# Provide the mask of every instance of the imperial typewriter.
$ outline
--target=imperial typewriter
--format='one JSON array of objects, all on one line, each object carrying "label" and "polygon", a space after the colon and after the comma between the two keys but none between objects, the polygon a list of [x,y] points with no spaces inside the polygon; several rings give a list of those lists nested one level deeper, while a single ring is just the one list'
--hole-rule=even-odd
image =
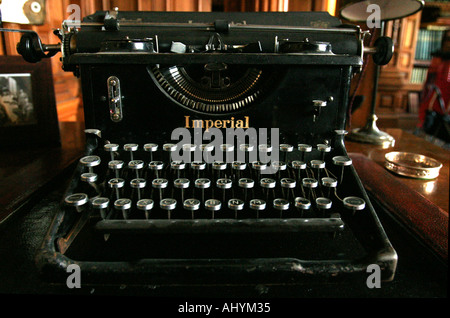
[{"label": "imperial typewriter", "polygon": [[383,37],[371,48],[364,47],[364,33],[358,26],[342,24],[339,19],[323,12],[253,13],[124,12],[113,10],[87,16],[79,23],[67,20],[55,34],[61,38],[61,45],[46,46],[31,32],[24,34],[17,48],[27,61],[34,62],[60,51],[63,69],[81,78],[86,130],[86,147],[36,259],[40,272],[50,280],[65,282],[68,265],[80,265],[84,283],[101,284],[300,284],[311,281],[356,280],[365,283],[369,264],[379,265],[382,281],[391,281],[395,274],[397,257],[346,151],[344,144],[351,80],[362,68],[364,54],[372,53],[375,63],[386,64],[392,56],[392,42]]}]

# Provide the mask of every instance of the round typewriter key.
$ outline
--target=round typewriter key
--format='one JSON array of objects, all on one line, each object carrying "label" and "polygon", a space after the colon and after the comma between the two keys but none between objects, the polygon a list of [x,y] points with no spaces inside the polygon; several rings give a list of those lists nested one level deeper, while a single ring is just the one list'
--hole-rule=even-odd
[{"label": "round typewriter key", "polygon": [[266,207],[266,201],[259,199],[252,199],[251,201],[250,199],[249,205],[250,209],[256,211],[256,218],[259,218],[259,212],[264,210]]},{"label": "round typewriter key", "polygon": [[235,212],[234,218],[237,219],[238,214],[237,216],[238,211],[242,210],[244,207],[244,201],[239,199],[234,198],[229,200],[228,201],[228,208],[231,210]]},{"label": "round typewriter key", "polygon": [[70,206],[75,207],[76,207],[78,212],[82,212],[81,211],[80,207],[84,205],[88,202],[88,198],[87,194],[81,193],[77,193],[70,195],[65,198],[65,203]]},{"label": "round typewriter key", "polygon": [[247,178],[243,178],[239,179],[239,186],[243,188],[253,188],[254,184],[254,180]]},{"label": "round typewriter key", "polygon": [[168,155],[167,162],[171,162],[172,160],[172,152],[176,151],[177,149],[177,145],[172,143],[165,143],[167,144],[163,144],[163,151],[167,152]]},{"label": "round typewriter key", "polygon": [[149,219],[149,214],[154,205],[154,201],[151,199],[139,199],[141,200],[137,201],[136,206],[139,210],[144,211],[146,220],[147,219]]},{"label": "round typewriter key", "polygon": [[202,191],[202,202],[204,202],[204,195],[205,189],[210,187],[211,183],[211,182],[209,179],[205,178],[195,179],[195,186],[196,188],[200,188]]},{"label": "round typewriter key", "polygon": [[325,168],[325,162],[321,160],[311,160],[311,162],[310,163],[312,168],[319,169]]},{"label": "round typewriter key", "polygon": [[197,146],[194,144],[183,144],[182,147],[183,152],[187,152],[189,154],[189,158],[188,162],[191,162],[193,158],[192,157],[192,153],[196,150]]},{"label": "round typewriter key", "polygon": [[183,189],[188,188],[190,184],[190,180],[186,178],[179,178],[175,180],[174,181],[174,187],[176,188]]},{"label": "round typewriter key", "polygon": [[336,156],[332,158],[334,164],[340,166],[348,166],[352,164],[352,159],[348,157],[344,156]]},{"label": "round typewriter key", "polygon": [[344,169],[347,165],[348,166],[352,165],[352,159],[348,157],[344,156],[336,156],[332,158],[333,163],[337,166],[341,166],[340,176],[339,181],[340,179],[339,183],[342,184],[343,177],[344,173]]},{"label": "round typewriter key", "polygon": [[230,189],[232,185],[232,180],[227,178],[221,178],[216,181],[216,186],[220,189],[222,189],[222,197],[224,203],[226,200],[226,189]]},{"label": "round typewriter key", "polygon": [[168,219],[171,219],[171,211],[175,209],[176,207],[177,202],[175,199],[171,198],[167,198],[160,200],[160,205],[161,209],[166,210],[168,213]]},{"label": "round typewriter key", "polygon": [[194,144],[183,144],[182,147],[183,151],[192,152],[196,150],[196,145]]},{"label": "round typewriter key", "polygon": [[152,181],[152,187],[160,190],[159,191],[160,200],[162,200],[162,189],[166,188],[168,184],[168,180],[163,178],[157,178]]},{"label": "round typewriter key", "polygon": [[345,207],[352,210],[353,211],[353,215],[357,210],[363,210],[365,207],[365,202],[362,198],[351,196],[352,197],[347,197],[343,199],[343,203]]},{"label": "round typewriter key", "polygon": [[254,146],[250,144],[242,144],[241,143],[240,148],[241,151],[250,152],[254,150]]},{"label": "round typewriter key", "polygon": [[260,144],[262,145],[258,145],[258,148],[259,152],[266,153],[272,152],[272,146],[271,146],[267,144]]},{"label": "round typewriter key", "polygon": [[158,147],[158,145],[154,143],[147,143],[146,145],[145,143],[143,147],[144,151],[149,152],[150,156],[150,162],[153,161],[153,153],[157,151]]},{"label": "round typewriter key", "polygon": [[250,153],[254,150],[254,146],[250,144],[241,144],[239,147],[240,151],[244,152],[244,162],[247,163],[248,163],[250,158],[249,159]]},{"label": "round typewriter key", "polygon": [[302,161],[301,161],[296,160],[292,161],[291,165],[294,170],[297,171],[296,176],[297,180],[300,181],[301,179],[301,170],[307,169],[306,168],[306,163]]},{"label": "round typewriter key", "polygon": [[286,162],[287,162],[287,154],[288,152],[292,152],[293,150],[293,146],[289,144],[280,144],[280,151],[284,153],[284,157],[283,161]]},{"label": "round typewriter key", "polygon": [[264,200],[256,199],[251,199],[249,203],[250,208],[256,210],[260,211],[265,209],[266,205],[266,202]]},{"label": "round typewriter key", "polygon": [[144,166],[144,161],[140,160],[131,160],[130,162],[129,160],[128,167],[133,170],[134,170],[136,174],[136,178],[139,178],[139,170],[141,170]]},{"label": "round typewriter key", "polygon": [[328,198],[323,197],[319,197],[317,198],[316,199],[316,205],[318,209],[322,212],[322,217],[324,212],[324,211],[330,209],[332,206],[332,201]]},{"label": "round typewriter key", "polygon": [[312,178],[303,178],[302,181],[303,186],[309,188],[316,188],[318,185],[318,181],[316,179]]},{"label": "round typewriter key", "polygon": [[302,152],[311,152],[312,150],[312,146],[308,144],[298,144],[298,150],[300,150]]},{"label": "round typewriter key", "polygon": [[263,162],[259,161],[253,161],[252,163],[252,167],[254,170],[261,171],[266,169],[267,168],[267,164]]},{"label": "round typewriter key", "polygon": [[260,181],[261,188],[262,187],[266,189],[275,188],[276,184],[276,180],[269,178],[262,178]]},{"label": "round typewriter key", "polygon": [[317,187],[318,186],[318,182],[316,179],[312,178],[303,178],[302,181],[302,186],[309,189],[308,196],[309,201],[311,198],[312,193],[313,189]]},{"label": "round typewriter key", "polygon": [[86,156],[80,159],[80,163],[87,167],[93,167],[99,165],[101,161],[100,157],[98,156],[92,155],[94,156]]},{"label": "round typewriter key", "polygon": [[124,186],[125,180],[121,178],[114,178],[110,180],[109,179],[108,183],[111,188],[122,188]]},{"label": "round typewriter key", "polygon": [[281,161],[273,161],[272,163],[271,161],[271,166],[274,170],[276,173],[276,175],[277,179],[281,179],[281,172],[286,170],[287,168],[287,166],[285,162]]},{"label": "round typewriter key", "polygon": [[125,180],[121,178],[113,178],[108,181],[108,184],[110,188],[115,189],[116,195],[116,199],[118,199],[120,198],[120,194],[119,189],[123,188],[124,184],[125,184]]},{"label": "round typewriter key", "polygon": [[227,189],[231,188],[232,184],[232,180],[227,178],[221,178],[216,181],[216,183],[217,187],[221,189]]},{"label": "round typewriter key", "polygon": [[195,174],[197,179],[200,178],[200,171],[201,171],[205,170],[206,166],[206,163],[202,161],[193,161],[190,166],[192,167],[190,168],[196,172]]},{"label": "round typewriter key", "polygon": [[204,170],[206,167],[206,163],[202,161],[193,161],[191,164],[191,168],[195,170]]},{"label": "round typewriter key", "polygon": [[263,194],[267,202],[269,199],[269,192],[271,188],[272,190],[272,194],[274,197],[275,193],[273,189],[274,189],[276,185],[276,181],[275,179],[267,178],[262,178],[260,181],[260,185],[262,189]]},{"label": "round typewriter key", "polygon": [[203,153],[203,157],[205,162],[209,164],[211,164],[211,160],[212,160],[210,157],[211,152],[214,150],[214,145],[212,144],[201,144],[200,147],[200,149]]},{"label": "round typewriter key", "polygon": [[130,181],[130,185],[133,189],[137,189],[138,199],[139,201],[141,198],[141,189],[145,188],[146,184],[146,180],[142,178],[135,178]]},{"label": "round typewriter key", "polygon": [[215,199],[208,199],[207,201],[206,199],[204,206],[205,204],[205,209],[210,211],[212,212],[211,216],[213,220],[214,218],[214,212],[220,210],[221,208],[221,203],[219,200]]},{"label": "round typewriter key", "polygon": [[110,153],[111,161],[115,160],[114,159],[114,152],[117,152],[119,148],[119,145],[117,144],[109,143],[104,145],[104,150]]},{"label": "round typewriter key", "polygon": [[234,151],[234,145],[230,144],[222,144],[221,143],[220,148],[223,152],[230,152]]},{"label": "round typewriter key", "polygon": [[90,183],[96,182],[98,179],[98,175],[94,173],[82,173],[80,178],[81,178],[82,181]]},{"label": "round typewriter key", "polygon": [[128,219],[128,211],[131,207],[132,202],[131,200],[126,198],[121,198],[123,199],[117,199],[114,203],[114,207],[117,209],[122,211],[123,219]]},{"label": "round typewriter key", "polygon": [[227,164],[225,162],[219,161],[214,161],[212,165],[212,169],[214,170],[216,175],[215,178],[219,179],[221,176],[221,171],[226,169],[227,168]]},{"label": "round typewriter key", "polygon": [[317,144],[317,147],[318,151],[322,153],[321,160],[324,161],[325,159],[325,153],[327,153],[331,151],[331,146],[327,144]]},{"label": "round typewriter key", "polygon": [[318,197],[316,200],[316,204],[319,209],[330,209],[332,205],[332,201],[328,198],[322,197]]},{"label": "round typewriter key", "polygon": [[155,177],[158,178],[159,178],[159,171],[163,170],[164,164],[162,161],[152,161],[148,164],[148,168],[153,171],[155,172]]},{"label": "round typewriter key", "polygon": [[280,180],[281,187],[286,188],[295,188],[296,184],[296,180],[291,178],[284,178]]},{"label": "round typewriter key", "polygon": [[272,152],[272,146],[268,144],[261,144],[259,145],[258,146],[258,156],[259,160],[268,162],[268,154]]},{"label": "round typewriter key", "polygon": [[186,178],[179,178],[175,180],[174,181],[174,187],[178,189],[181,189],[181,200],[183,203],[184,199],[184,189],[188,188],[190,184],[190,180]]},{"label": "round typewriter key", "polygon": [[301,170],[306,169],[306,163],[302,161],[294,160],[296,161],[292,161],[291,164],[292,167],[297,170]]},{"label": "round typewriter key", "polygon": [[276,210],[280,211],[280,217],[282,217],[282,211],[288,210],[290,205],[288,200],[280,198],[278,198],[273,201],[273,206]]},{"label": "round typewriter key", "polygon": [[209,188],[211,183],[209,179],[205,178],[200,178],[195,181],[195,187],[203,189],[208,188]]},{"label": "round typewriter key", "polygon": [[124,162],[121,160],[113,160],[108,163],[109,170],[110,169],[114,170],[116,179],[117,178],[119,178],[119,170],[123,168]]},{"label": "round typewriter key", "polygon": [[254,184],[254,180],[247,178],[241,178],[238,183],[239,187],[243,188],[244,190],[244,200],[246,203],[247,199],[247,189],[253,188]]},{"label": "round typewriter key", "polygon": [[295,198],[295,207],[296,207],[302,210],[306,210],[310,209],[311,205],[311,204],[310,200],[307,199],[302,197],[299,197]]},{"label": "round typewriter key", "polygon": [[216,170],[225,170],[227,165],[225,162],[219,161],[214,161],[212,165],[213,169]]},{"label": "round typewriter key", "polygon": [[89,171],[89,173],[93,173],[93,167],[98,166],[101,162],[101,160],[99,156],[91,155],[93,156],[86,156],[80,159],[80,162],[83,166],[88,167]]},{"label": "round typewriter key", "polygon": [[85,182],[89,184],[89,186],[93,188],[95,192],[95,195],[91,195],[91,196],[95,196],[100,194],[101,191],[95,182],[98,180],[98,175],[94,173],[82,173],[80,177],[81,181]]},{"label": "round typewriter key", "polygon": [[99,210],[101,218],[104,219],[106,219],[106,209],[108,208],[109,204],[109,199],[105,197],[96,197],[91,200],[91,204],[94,209]]},{"label": "round typewriter key", "polygon": [[311,168],[316,169],[317,173],[316,179],[319,180],[320,180],[320,169],[324,169],[325,167],[325,162],[322,160],[311,160],[310,164],[311,166]]},{"label": "round typewriter key", "polygon": [[312,150],[312,146],[308,144],[298,144],[298,149],[301,153],[301,161],[305,161],[305,153],[313,151]]},{"label": "round typewriter key", "polygon": [[221,151],[225,153],[225,156],[224,161],[229,162],[230,162],[233,160],[234,154],[234,145],[232,144],[221,144],[220,147]]},{"label": "round typewriter key", "polygon": [[255,179],[260,180],[261,176],[261,171],[263,171],[267,169],[267,164],[260,161],[253,161],[252,164],[252,169],[256,171],[257,178]]},{"label": "round typewriter key", "polygon": [[185,163],[182,161],[172,161],[171,164],[171,169],[176,171],[177,177],[178,178],[180,178],[180,172],[185,169]]},{"label": "round typewriter key", "polygon": [[328,189],[327,194],[328,199],[330,196],[331,187],[332,188],[336,188],[337,186],[337,180],[333,178],[329,177],[325,177],[321,179],[322,183],[322,186],[326,187]]},{"label": "round typewriter key", "polygon": [[245,162],[238,161],[234,161],[233,163],[232,161],[232,169],[237,170],[245,170],[245,169],[247,165]]},{"label": "round typewriter key", "polygon": [[285,162],[281,161],[273,161],[272,163],[271,161],[271,166],[277,170],[277,171],[281,171],[286,170],[287,166]]},{"label": "round typewriter key", "polygon": [[241,177],[241,171],[245,170],[247,166],[248,165],[244,162],[240,161],[233,161],[231,164],[233,180],[239,180]]},{"label": "round typewriter key", "polygon": [[133,158],[133,154],[138,148],[139,147],[138,144],[132,143],[128,143],[123,146],[123,150],[130,153],[130,160],[134,160]]},{"label": "round typewriter key", "polygon": [[201,144],[200,147],[201,151],[203,151],[210,152],[214,150],[214,145],[212,144]]},{"label": "round typewriter key", "polygon": [[289,189],[291,189],[292,195],[294,198],[294,190],[293,190],[296,186],[296,180],[291,178],[283,178],[280,180],[280,184],[282,188],[283,197],[287,200],[289,201],[290,200]]},{"label": "round typewriter key", "polygon": [[190,198],[192,199],[188,199],[184,200],[183,204],[183,208],[186,210],[191,211],[191,218],[194,219],[194,211],[198,210],[200,206],[200,202],[198,199]]}]

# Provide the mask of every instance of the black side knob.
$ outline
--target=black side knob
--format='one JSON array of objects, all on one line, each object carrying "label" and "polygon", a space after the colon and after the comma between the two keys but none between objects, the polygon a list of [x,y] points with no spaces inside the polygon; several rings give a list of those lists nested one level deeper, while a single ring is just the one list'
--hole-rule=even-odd
[{"label": "black side knob", "polygon": [[373,58],[374,62],[378,65],[385,65],[389,63],[393,55],[394,51],[394,47],[392,39],[388,37],[382,36],[377,39],[374,44],[376,48],[376,52],[377,53],[373,54]]}]

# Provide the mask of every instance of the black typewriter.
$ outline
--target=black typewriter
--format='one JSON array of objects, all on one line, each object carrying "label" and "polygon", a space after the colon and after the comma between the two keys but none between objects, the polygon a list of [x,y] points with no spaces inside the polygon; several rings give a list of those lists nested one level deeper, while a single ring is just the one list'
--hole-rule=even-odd
[{"label": "black typewriter", "polygon": [[363,66],[363,55],[370,52],[377,64],[386,64],[392,56],[392,48],[385,39],[372,48],[364,48],[364,33],[358,26],[341,24],[340,20],[324,12],[256,13],[121,12],[114,10],[86,16],[80,23],[66,20],[56,33],[61,39],[61,46],[45,46],[31,33],[25,33],[17,49],[27,61],[33,62],[61,51],[63,68],[81,78],[86,130],[86,148],[37,257],[37,265],[44,276],[51,280],[64,282],[69,264],[79,264],[85,284],[112,284],[300,284],[311,281],[356,280],[365,283],[369,264],[380,266],[382,281],[392,281],[396,269],[397,255],[385,233],[347,153],[344,142],[351,79]]}]

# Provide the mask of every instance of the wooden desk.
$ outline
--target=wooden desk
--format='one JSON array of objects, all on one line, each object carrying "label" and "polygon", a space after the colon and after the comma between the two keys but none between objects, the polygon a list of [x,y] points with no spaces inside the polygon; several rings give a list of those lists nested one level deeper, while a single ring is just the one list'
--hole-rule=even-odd
[{"label": "wooden desk", "polygon": [[53,181],[61,176],[62,172],[68,168],[76,159],[80,157],[84,149],[84,128],[83,123],[69,122],[60,122],[61,147],[55,147],[47,148],[43,147],[35,148],[28,148],[24,147],[0,151],[0,224],[10,216],[33,198],[45,193],[47,187],[51,185]]},{"label": "wooden desk", "polygon": [[[345,142],[347,150],[354,163],[355,168],[367,191],[395,217],[399,220],[444,259],[448,260],[449,188],[449,170],[450,152],[426,141],[414,135],[398,129],[386,129],[385,131],[395,138],[395,146],[387,149],[380,146],[366,144],[347,141]],[[384,168],[384,158],[385,154],[392,151],[399,151],[416,153],[431,157],[444,164],[437,179],[431,180],[423,180],[404,177],[394,174]]]},{"label": "wooden desk", "polygon": [[443,149],[412,134],[398,129],[387,129],[383,130],[395,138],[395,146],[385,149],[379,146],[348,141],[344,142],[349,153],[360,153],[382,166],[384,166],[384,157],[386,153],[393,151],[411,152],[421,154],[435,159],[441,162],[443,166],[440,171],[439,177],[433,180],[423,180],[404,177],[392,174],[398,180],[448,213],[449,211],[449,177],[450,151]]}]

